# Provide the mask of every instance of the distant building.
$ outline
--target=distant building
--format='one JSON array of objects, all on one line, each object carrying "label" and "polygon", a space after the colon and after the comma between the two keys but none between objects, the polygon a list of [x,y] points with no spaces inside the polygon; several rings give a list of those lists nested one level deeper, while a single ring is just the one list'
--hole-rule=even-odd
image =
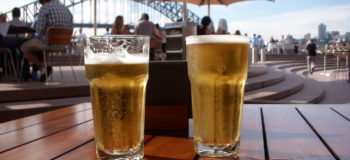
[{"label": "distant building", "polygon": [[304,38],[307,42],[307,40],[311,39],[311,35],[312,34],[308,33],[304,35]]},{"label": "distant building", "polygon": [[331,31],[330,34],[332,40],[336,40],[336,39],[340,38],[340,34],[339,31]]},{"label": "distant building", "polygon": [[320,41],[326,41],[327,40],[327,36],[326,25],[322,23],[318,26],[318,37]]},{"label": "distant building", "polygon": [[345,34],[345,38],[347,42],[350,42],[350,32],[346,32]]}]

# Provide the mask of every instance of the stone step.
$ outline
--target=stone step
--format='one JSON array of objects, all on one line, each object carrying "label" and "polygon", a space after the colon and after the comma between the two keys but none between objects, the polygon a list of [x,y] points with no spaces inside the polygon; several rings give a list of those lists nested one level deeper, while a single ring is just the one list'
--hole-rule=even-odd
[{"label": "stone step", "polygon": [[[300,60],[291,60],[279,59],[277,60],[267,60],[267,62],[269,62],[273,64],[278,64],[282,63],[282,61],[286,62],[287,63],[305,63],[306,65],[307,61],[306,59]],[[326,62],[327,64],[331,64],[335,65],[337,64],[337,60],[327,59]],[[317,59],[315,62],[318,64],[323,64],[324,62],[324,60],[322,59]],[[339,65],[345,65],[346,63],[346,61],[344,60],[339,60]],[[278,61],[280,63],[277,63]],[[276,63],[274,63],[275,61]]]},{"label": "stone step", "polygon": [[[279,61],[275,63],[273,62],[266,62],[266,65],[271,66],[278,66],[279,69],[283,69],[292,68],[294,69],[290,71],[294,72],[297,71],[301,69],[306,69],[307,67],[307,66],[306,62],[289,62]],[[333,70],[337,68],[336,64],[328,63],[326,65],[326,69],[329,70]],[[316,63],[315,66],[316,71],[323,70],[324,65],[323,62],[321,63]],[[341,64],[339,66],[340,70],[341,68],[345,68],[345,63]]]},{"label": "stone step", "polygon": [[63,98],[52,99],[42,100],[27,101],[21,102],[16,102],[4,103],[0,104],[0,123],[3,122],[23,117],[48,111],[72,105],[77,105],[75,104],[90,102],[90,98],[91,97],[87,96],[85,97]]},{"label": "stone step", "polygon": [[325,89],[323,88],[321,83],[316,81],[312,79],[309,79],[305,81],[303,89],[298,92],[298,93],[288,96],[288,97],[277,100],[277,102],[292,103],[314,103],[314,104],[318,103],[322,100],[325,95]]},{"label": "stone step", "polygon": [[250,78],[260,76],[266,74],[268,71],[268,67],[266,65],[260,64],[255,64],[253,65],[249,65],[248,70],[248,76],[247,74],[248,78]]},{"label": "stone step", "polygon": [[[320,103],[325,95],[326,91],[322,86],[324,86],[319,82],[312,79],[308,78],[308,73],[307,68],[304,64],[304,66],[297,66],[286,68],[284,68],[280,66],[278,66],[278,68],[282,68],[287,72],[293,72],[297,75],[304,76],[306,79],[303,89],[301,90],[295,94],[289,96],[276,101],[278,103]],[[317,68],[316,67],[315,72],[321,71],[323,69]]]},{"label": "stone step", "polygon": [[284,69],[293,67],[306,66],[306,64],[304,63],[292,63],[288,64],[278,65],[279,70],[280,69]]},{"label": "stone step", "polygon": [[89,91],[90,93],[89,87],[87,83],[64,83],[57,85],[45,85],[45,83],[39,82],[28,82],[24,83],[1,83],[0,86],[1,90],[0,91],[1,96],[0,97],[0,103],[9,102],[15,102],[35,100],[39,100],[59,98],[78,97],[85,96],[89,96]]},{"label": "stone step", "polygon": [[[88,96],[90,95],[89,85],[86,79],[85,70],[85,66],[74,66],[75,73],[77,78],[77,82],[74,81],[72,72],[70,67],[64,66],[62,69],[63,75],[63,79],[61,78],[59,68],[54,66],[53,73],[53,81],[49,85],[45,85],[45,83],[39,82],[22,82],[18,83],[14,82],[4,82],[0,83],[0,103],[15,102],[35,100],[41,100],[59,98],[77,97]],[[175,78],[182,79],[180,80],[187,84],[188,80],[187,73],[186,62],[177,62],[176,65],[169,62],[165,63],[159,62],[152,62],[150,66],[150,72],[148,85],[153,84],[158,84],[152,86],[153,90],[160,91],[160,83],[166,86],[170,86],[165,79],[171,75],[175,76],[171,80],[177,83],[180,81]],[[249,65],[248,78],[264,75],[268,72],[268,67],[264,65],[260,64]],[[177,71],[178,76],[174,75],[173,71]],[[183,67],[181,71],[179,71],[179,67]],[[167,88],[174,88],[174,85],[170,85],[172,86]],[[164,95],[163,93],[159,92],[160,94]],[[160,65],[160,69],[158,65]]]},{"label": "stone step", "polygon": [[252,78],[248,78],[245,86],[245,90],[246,92],[248,91],[255,90],[261,88],[263,88],[269,86],[274,85],[283,81],[284,79],[285,81],[286,74],[283,72],[275,70],[277,69],[272,68],[270,69],[269,69],[268,73],[261,76],[254,77]]},{"label": "stone step", "polygon": [[304,87],[304,83],[305,79],[301,76],[297,75],[293,73],[288,73],[284,81],[279,83],[275,85],[270,86],[255,90],[249,91],[245,93],[244,100],[278,100],[289,96],[299,91]]}]

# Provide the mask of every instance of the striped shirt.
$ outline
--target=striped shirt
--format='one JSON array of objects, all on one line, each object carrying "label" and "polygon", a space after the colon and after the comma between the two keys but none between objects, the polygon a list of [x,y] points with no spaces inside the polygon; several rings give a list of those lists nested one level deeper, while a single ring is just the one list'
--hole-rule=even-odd
[{"label": "striped shirt", "polygon": [[41,7],[39,12],[37,24],[36,24],[35,28],[41,39],[45,42],[47,41],[47,30],[51,27],[64,27],[73,28],[73,17],[71,13],[67,7],[66,7],[57,0],[51,0],[51,1]]}]

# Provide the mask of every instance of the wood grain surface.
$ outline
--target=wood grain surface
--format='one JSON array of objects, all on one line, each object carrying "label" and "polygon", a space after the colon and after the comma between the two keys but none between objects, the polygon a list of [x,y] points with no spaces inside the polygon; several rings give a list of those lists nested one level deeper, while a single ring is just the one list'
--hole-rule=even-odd
[{"label": "wood grain surface", "polygon": [[65,116],[91,108],[91,105],[88,103],[83,103],[81,104],[76,105],[69,107],[67,107],[60,109],[43,113],[15,120],[7,122],[1,123],[0,134],[1,135],[5,133],[20,129],[34,125],[48,121]]},{"label": "wood grain surface", "polygon": [[[268,105],[252,104],[245,105],[243,110],[240,158],[241,160],[286,159],[350,159],[350,123],[349,119],[350,113],[349,107],[345,105],[332,105],[328,106],[320,105],[290,105],[276,104]],[[76,105],[0,124],[0,160],[16,160],[20,159],[33,160],[61,159],[65,160],[96,159],[93,124],[90,103]],[[187,127],[188,111],[187,105],[155,105],[146,107],[146,124],[149,128],[145,132],[145,144],[144,148],[145,160],[212,160],[212,158],[198,156],[195,152],[192,139],[187,137],[188,133]],[[228,158],[218,158],[224,160]]]},{"label": "wood grain surface", "polygon": [[264,146],[263,133],[261,117],[260,107],[248,107],[244,105],[242,119],[241,141],[240,144],[240,159],[244,160],[245,159],[253,159],[257,160],[259,159],[261,160],[265,158],[264,151]]},{"label": "wood grain surface", "polygon": [[315,109],[308,107],[298,107],[301,113],[305,116],[307,120],[322,138],[325,142],[339,159],[350,159],[350,122],[342,117],[338,114],[329,108],[321,108]]},{"label": "wood grain surface", "polygon": [[267,146],[270,159],[297,159],[320,160],[328,160],[333,158],[331,154],[314,133],[307,124],[298,113],[295,108],[291,107],[264,107],[263,109]]}]

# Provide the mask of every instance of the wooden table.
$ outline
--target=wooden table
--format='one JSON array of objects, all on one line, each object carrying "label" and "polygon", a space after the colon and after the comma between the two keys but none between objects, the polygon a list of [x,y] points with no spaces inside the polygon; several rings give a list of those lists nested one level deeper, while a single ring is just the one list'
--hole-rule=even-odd
[{"label": "wooden table", "polygon": [[[272,159],[277,160],[302,159],[309,160],[350,159],[350,105],[304,105],[280,104],[270,105],[250,104],[244,105],[244,109],[242,127],[240,159]],[[92,117],[90,103],[72,106],[0,124],[0,160],[24,159],[28,160],[55,159],[67,160],[72,159],[83,160],[96,159],[95,152],[95,147]],[[211,159],[197,156],[194,151],[192,139],[187,138],[187,130],[179,130],[170,128],[166,130],[160,130],[146,131],[144,152],[146,160],[177,160],[184,159],[188,160],[197,159]],[[170,113],[167,117],[172,117]]]},{"label": "wooden table", "polygon": [[36,31],[35,29],[30,27],[24,26],[15,26],[11,25],[8,30],[8,34],[15,34],[17,35],[23,33],[21,34],[26,33],[35,33]]}]

